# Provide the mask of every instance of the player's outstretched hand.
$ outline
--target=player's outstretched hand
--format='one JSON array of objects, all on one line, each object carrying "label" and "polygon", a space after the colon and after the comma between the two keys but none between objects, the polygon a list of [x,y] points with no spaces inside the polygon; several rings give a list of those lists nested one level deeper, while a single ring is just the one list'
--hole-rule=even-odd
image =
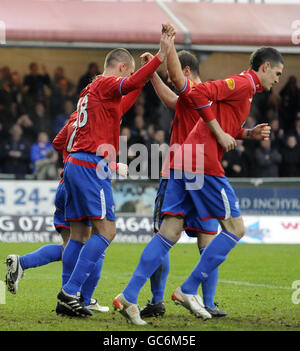
[{"label": "player's outstretched hand", "polygon": [[229,134],[224,132],[225,133],[220,134],[217,138],[218,143],[224,148],[226,152],[232,150],[236,147],[237,144],[235,139]]},{"label": "player's outstretched hand", "polygon": [[271,131],[271,127],[266,123],[262,123],[255,126],[251,131],[251,137],[256,140],[268,140],[270,136]]},{"label": "player's outstretched hand", "polygon": [[128,166],[125,164],[121,163],[117,163],[117,174],[125,178],[127,178],[128,172]]},{"label": "player's outstretched hand", "polygon": [[141,65],[143,66],[149,62],[150,61],[151,61],[154,56],[150,53],[148,52],[143,53],[140,57],[141,59]]},{"label": "player's outstretched hand", "polygon": [[163,24],[162,26],[162,30],[160,42],[160,48],[157,54],[158,58],[162,61],[166,58],[170,49],[171,45],[174,41],[176,32],[174,28],[169,24]]}]

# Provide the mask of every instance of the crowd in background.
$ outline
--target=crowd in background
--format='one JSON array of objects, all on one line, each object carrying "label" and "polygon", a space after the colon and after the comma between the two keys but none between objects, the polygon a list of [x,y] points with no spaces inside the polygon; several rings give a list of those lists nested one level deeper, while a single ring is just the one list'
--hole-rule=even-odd
[{"label": "crowd in background", "polygon": [[[51,142],[55,136],[64,125],[72,112],[76,109],[77,100],[80,92],[92,79],[96,75],[101,73],[96,63],[90,63],[78,82],[74,82],[65,75],[64,68],[59,66],[50,74],[45,66],[32,62],[29,66],[29,70],[22,78],[20,73],[12,70],[7,66],[1,68],[0,73],[0,173],[12,174],[18,179],[23,179],[27,174],[31,174],[37,179],[57,179],[60,170],[63,166],[61,157],[53,150]],[[300,91],[295,76],[290,76],[278,95],[272,91],[255,95],[249,117],[245,124],[245,128],[251,128],[260,123],[269,123],[272,128],[271,141],[239,141],[235,150],[225,153],[222,163],[228,177],[300,177]],[[123,117],[121,127],[121,136],[127,136],[128,157],[129,161],[137,156],[132,150],[132,144],[144,144],[148,151],[148,159],[139,167],[145,167],[145,176],[149,176],[151,157],[151,145],[156,144],[161,147],[160,162],[168,145],[174,112],[165,107],[156,95],[151,83],[147,83],[134,105]]]}]

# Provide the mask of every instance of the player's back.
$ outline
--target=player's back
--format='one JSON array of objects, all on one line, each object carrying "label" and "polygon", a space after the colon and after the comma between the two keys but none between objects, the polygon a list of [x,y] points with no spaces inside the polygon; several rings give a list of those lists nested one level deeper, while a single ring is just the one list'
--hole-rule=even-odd
[{"label": "player's back", "polygon": [[189,96],[190,91],[194,85],[194,82],[186,78],[186,84],[184,88],[180,93],[177,100],[174,118],[172,125],[172,129],[170,143],[170,147],[174,144],[182,144],[185,140],[195,125],[198,121],[200,117],[198,113],[193,107],[192,101]]},{"label": "player's back", "polygon": [[96,153],[99,146],[104,144],[108,144],[114,147],[117,153],[118,151],[119,143],[121,112],[121,106],[120,104],[122,96],[119,90],[119,82],[120,78],[114,77],[107,77],[99,76],[95,81],[91,83],[81,92],[77,106],[77,114],[76,131],[74,137],[72,146],[69,151],[74,152],[83,151],[85,152]]},{"label": "player's back", "polygon": [[[209,104],[213,116],[216,118],[224,132],[228,133],[235,138],[244,122],[248,117],[250,110],[252,98],[257,89],[261,88],[258,79],[253,71],[247,71],[237,75],[233,75],[224,80],[202,83],[196,86],[189,94],[194,103],[200,101],[202,105],[197,109],[205,109]],[[218,144],[216,139],[203,118],[200,118],[185,141],[183,145],[192,144],[204,144],[204,173],[219,176],[224,176],[224,171],[221,162],[224,153],[224,149]],[[195,169],[196,159],[195,153],[193,153],[193,169]]]}]

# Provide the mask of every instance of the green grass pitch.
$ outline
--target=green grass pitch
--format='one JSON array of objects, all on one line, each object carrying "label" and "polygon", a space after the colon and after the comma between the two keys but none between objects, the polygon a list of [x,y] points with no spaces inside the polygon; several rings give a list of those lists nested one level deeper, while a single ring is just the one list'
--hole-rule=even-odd
[{"label": "green grass pitch", "polygon": [[[168,279],[165,297],[167,311],[164,318],[151,318],[147,326],[139,327],[127,324],[124,318],[118,313],[114,312],[111,305],[113,297],[123,290],[136,266],[145,244],[135,244],[113,243],[108,250],[102,272],[102,276],[94,295],[104,305],[110,305],[110,313],[96,313],[89,319],[72,318],[57,316],[55,312],[56,296],[61,286],[61,262],[57,262],[41,267],[27,270],[19,286],[18,295],[5,293],[5,303],[0,304],[0,331],[165,331],[300,331],[300,304],[293,303],[292,296],[300,302],[300,293],[291,287],[294,281],[300,280],[300,245],[262,245],[240,244],[233,250],[220,268],[219,281],[215,299],[221,308],[227,311],[228,317],[204,321],[196,318],[181,306],[176,306],[170,299],[173,290],[181,284],[195,265],[199,257],[196,245],[190,244],[180,244],[171,249],[171,271]],[[14,243],[1,243],[0,259],[3,263],[7,255],[12,253],[23,255],[36,249],[44,244]],[[139,296],[139,303],[141,307],[151,297],[149,281],[143,288]],[[1,290],[3,295],[3,284],[6,268],[2,263],[0,269]]]}]

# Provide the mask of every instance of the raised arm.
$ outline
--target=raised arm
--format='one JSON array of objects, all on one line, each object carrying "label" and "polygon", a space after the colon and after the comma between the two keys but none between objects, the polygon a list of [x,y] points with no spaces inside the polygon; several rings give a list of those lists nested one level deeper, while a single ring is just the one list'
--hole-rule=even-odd
[{"label": "raised arm", "polygon": [[157,54],[153,58],[153,59],[143,66],[131,76],[123,78],[120,84],[120,90],[121,94],[125,95],[131,91],[144,86],[145,83],[151,78],[153,74],[156,70],[163,62],[166,57],[167,57],[171,44],[174,40],[175,33],[169,33],[163,32],[161,35],[160,44],[160,48]]},{"label": "raised arm", "polygon": [[[169,108],[175,109],[178,97],[162,80],[156,72],[155,72],[151,78],[151,82],[156,93],[163,103]],[[153,55],[148,52],[147,52],[141,55],[141,64],[144,65],[148,63],[153,57]]]},{"label": "raised arm", "polygon": [[173,41],[171,45],[169,53],[167,57],[167,68],[169,76],[169,77],[177,91],[180,91],[184,89],[186,83],[186,79],[183,73],[181,65],[175,48],[174,41]]}]

